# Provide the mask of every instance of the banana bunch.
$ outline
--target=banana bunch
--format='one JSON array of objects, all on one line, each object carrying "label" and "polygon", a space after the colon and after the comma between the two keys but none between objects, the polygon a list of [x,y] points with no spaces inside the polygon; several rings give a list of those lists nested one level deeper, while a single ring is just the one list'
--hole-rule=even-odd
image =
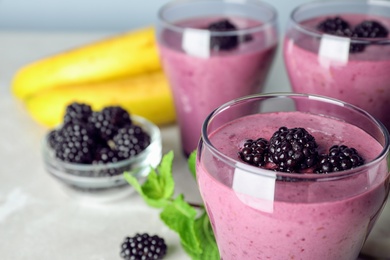
[{"label": "banana bunch", "polygon": [[162,70],[155,41],[154,27],[147,27],[108,38],[44,58],[23,67],[15,74],[11,87],[13,95],[22,101],[33,119],[47,127],[53,127],[61,123],[65,112],[66,106],[73,102],[88,103],[94,111],[110,105],[119,105],[130,113],[142,116],[159,125],[170,123],[175,120],[175,115],[172,97],[168,82]]}]

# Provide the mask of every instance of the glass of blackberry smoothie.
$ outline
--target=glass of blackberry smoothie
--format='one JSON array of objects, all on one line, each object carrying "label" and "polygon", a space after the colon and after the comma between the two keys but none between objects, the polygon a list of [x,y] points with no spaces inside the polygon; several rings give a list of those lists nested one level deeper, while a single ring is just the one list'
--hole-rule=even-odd
[{"label": "glass of blackberry smoothie", "polygon": [[307,3],[297,7],[291,14],[284,41],[284,60],[291,84],[294,92],[318,94],[336,98],[355,105],[365,110],[382,121],[385,126],[390,130],[390,114],[388,112],[390,97],[390,2],[378,0],[367,1],[363,0],[349,0],[332,1],[320,1]]},{"label": "glass of blackberry smoothie", "polygon": [[[201,140],[198,147],[196,168],[198,185],[214,231],[221,258],[225,260],[238,259],[299,259],[356,260],[368,234],[380,214],[389,193],[389,172],[387,161],[389,154],[389,133],[382,123],[363,110],[347,103],[326,97],[313,95],[288,93],[270,94],[243,97],[224,104],[209,115],[203,124]],[[313,114],[310,109],[312,105],[319,109]],[[322,106],[331,108],[319,111]]]},{"label": "glass of blackberry smoothie", "polygon": [[157,38],[161,58],[164,70],[169,80],[173,94],[178,122],[180,129],[182,147],[184,154],[188,155],[196,149],[200,137],[201,125],[208,114],[218,106],[232,99],[251,94],[257,93],[261,91],[274,56],[277,43],[277,16],[274,8],[257,0],[238,1],[218,0],[196,0],[194,1],[175,1],[167,4],[161,8],[158,15]]}]

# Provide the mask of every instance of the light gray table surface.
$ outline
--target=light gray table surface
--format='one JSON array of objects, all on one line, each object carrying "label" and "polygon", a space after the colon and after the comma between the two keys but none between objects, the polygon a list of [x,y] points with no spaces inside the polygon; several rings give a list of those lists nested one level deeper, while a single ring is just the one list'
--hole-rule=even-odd
[{"label": "light gray table surface", "polygon": [[[10,85],[13,75],[19,68],[27,63],[42,57],[107,36],[110,33],[62,32],[28,32],[0,31],[0,161],[1,165],[0,174],[0,258],[8,260],[36,259],[81,260],[119,260],[119,246],[125,236],[141,232],[153,233],[164,237],[169,247],[167,259],[189,259],[180,246],[178,236],[166,227],[159,219],[159,210],[148,207],[135,192],[124,199],[103,203],[84,199],[68,192],[51,176],[44,170],[40,150],[40,143],[47,130],[33,121],[27,114],[25,108],[10,93]],[[178,129],[176,125],[161,127],[163,142],[163,153],[173,150],[175,154],[173,170],[177,188],[175,193],[184,193],[188,201],[201,202],[195,182],[187,170],[186,159],[182,156],[178,137]],[[367,243],[364,251],[387,256],[390,260],[390,206],[385,211]],[[284,91],[289,89],[279,52],[268,82],[265,91]]]}]

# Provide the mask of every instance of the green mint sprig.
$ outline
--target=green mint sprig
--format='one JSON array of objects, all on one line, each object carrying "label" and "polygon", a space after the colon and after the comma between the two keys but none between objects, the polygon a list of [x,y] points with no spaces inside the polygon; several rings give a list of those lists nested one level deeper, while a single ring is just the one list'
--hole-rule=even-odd
[{"label": "green mint sprig", "polygon": [[[179,235],[181,244],[186,253],[194,260],[201,260],[205,259],[212,260],[219,260],[220,258],[214,235],[211,226],[210,221],[203,205],[197,205],[187,202],[183,194],[174,197],[175,192],[175,184],[172,173],[172,167],[174,155],[172,151],[164,155],[159,165],[155,168],[151,168],[150,172],[145,182],[141,184],[138,180],[128,172],[124,173],[125,178],[129,184],[131,184],[149,206],[162,209],[160,216],[161,220],[171,229]],[[196,172],[195,168],[196,160],[196,153],[195,151],[189,156],[188,163],[189,169],[193,177],[196,178]]]}]

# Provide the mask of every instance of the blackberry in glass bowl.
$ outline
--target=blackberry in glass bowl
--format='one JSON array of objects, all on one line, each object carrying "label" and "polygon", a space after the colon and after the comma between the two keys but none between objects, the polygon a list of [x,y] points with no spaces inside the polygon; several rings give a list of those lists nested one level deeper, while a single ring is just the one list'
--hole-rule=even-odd
[{"label": "blackberry in glass bowl", "polygon": [[[123,174],[125,170],[142,181],[150,171],[150,167],[156,167],[160,162],[162,155],[161,133],[158,127],[146,119],[135,115],[123,116],[125,122],[119,123],[108,120],[98,125],[110,126],[110,138],[94,124],[94,119],[88,121],[88,115],[79,116],[69,115],[65,113],[63,124],[49,131],[44,138],[42,148],[44,167],[51,175],[60,181],[71,194],[83,199],[91,199],[105,201],[122,198],[132,193],[133,189],[126,181]],[[108,107],[101,110],[106,114],[108,109],[116,112],[121,109],[117,107]],[[89,118],[95,118],[100,111],[90,113]],[[76,103],[68,106],[73,108],[86,105]],[[78,109],[85,113],[86,109]],[[122,109],[119,113],[126,113]],[[72,113],[77,109],[71,109]]]}]

